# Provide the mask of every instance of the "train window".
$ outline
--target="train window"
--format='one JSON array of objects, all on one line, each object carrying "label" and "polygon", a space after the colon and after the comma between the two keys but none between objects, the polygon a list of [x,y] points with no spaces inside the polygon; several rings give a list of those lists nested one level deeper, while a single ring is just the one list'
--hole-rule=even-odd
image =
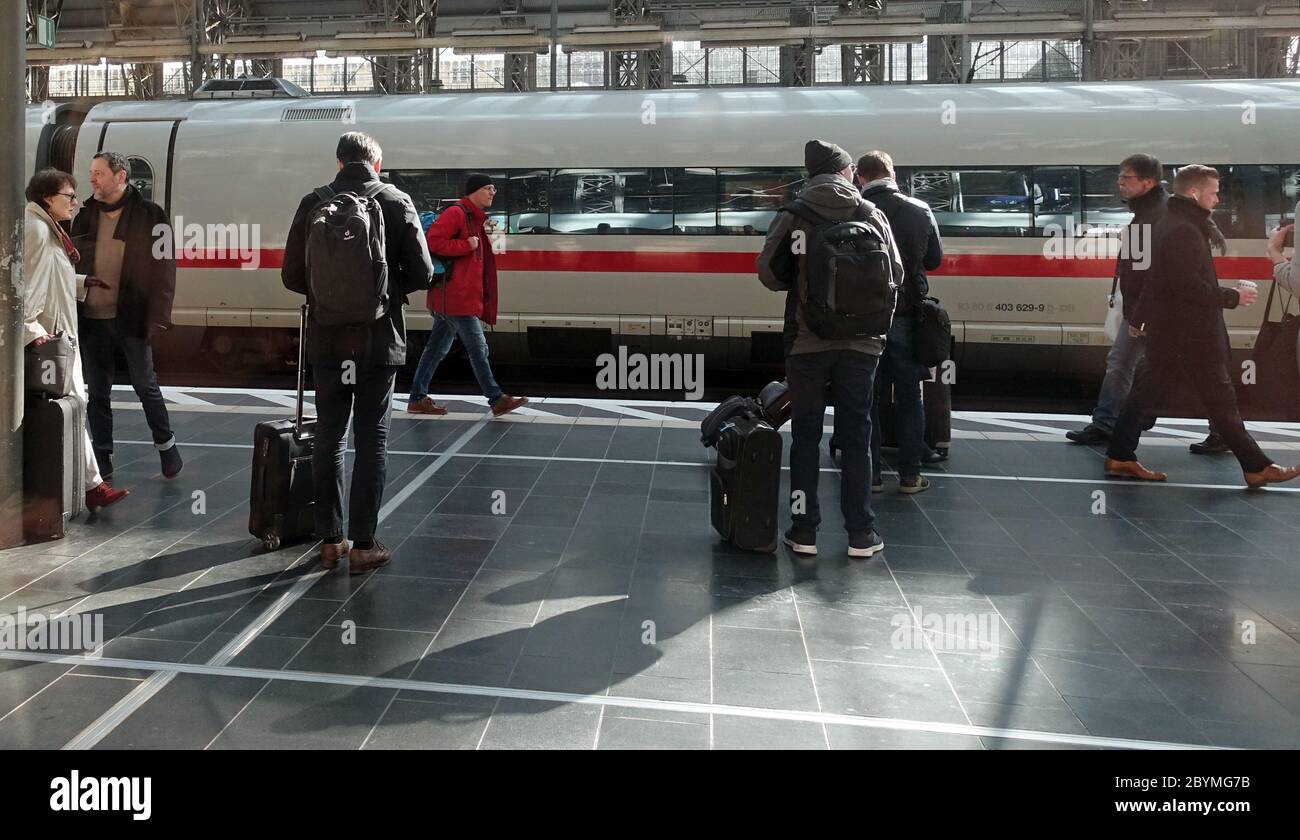
[{"label": "train window", "polygon": [[1036,167],[1033,171],[1033,181],[1036,199],[1034,212],[1035,228],[1040,235],[1047,235],[1053,231],[1065,232],[1072,224],[1076,229],[1081,222],[1080,170],[1076,167]]},{"label": "train window", "polygon": [[1219,202],[1213,213],[1214,220],[1227,238],[1264,238],[1266,234],[1267,206],[1273,203],[1268,196],[1276,196],[1278,192],[1277,180],[1270,179],[1262,167],[1255,165],[1223,165],[1214,167],[1220,172]]},{"label": "train window", "polygon": [[899,174],[900,189],[929,204],[944,236],[1024,236],[1032,232],[1032,206],[1039,206],[1042,198],[1041,192],[1035,189],[1027,168],[982,168],[958,169],[917,166],[908,168]]},{"label": "train window", "polygon": [[1293,223],[1296,222],[1297,206],[1300,202],[1300,165],[1279,166],[1279,175],[1281,191],[1280,217],[1269,227],[1270,231],[1277,226],[1283,216]]},{"label": "train window", "polygon": [[[387,170],[381,173],[381,178],[410,196],[417,211],[421,216],[422,226],[426,227],[438,213],[455,203],[462,197],[466,179],[473,170]],[[498,189],[493,206],[486,212],[500,223],[504,221],[508,193],[506,177],[504,171],[488,171]]]},{"label": "train window", "polygon": [[[1110,226],[1127,225],[1131,219],[1132,213],[1118,191],[1119,166],[1104,166],[1102,167],[1085,167],[1083,171],[1084,194],[1083,201],[1084,221],[1091,226],[1105,225]],[[1172,178],[1171,170],[1166,169],[1167,176]]]},{"label": "train window", "polygon": [[152,190],[154,182],[154,171],[150,163],[144,158],[136,156],[128,156],[129,172],[129,181],[146,200],[152,200],[153,195]]},{"label": "train window", "polygon": [[549,185],[552,172],[548,169],[531,170],[511,170],[509,174],[508,199],[507,206],[509,217],[508,232],[513,233],[537,233],[542,234],[551,232],[549,217]]},{"label": "train window", "polygon": [[712,168],[686,168],[673,170],[674,231],[679,233],[712,235],[717,233],[717,171]]},{"label": "train window", "polygon": [[647,234],[672,231],[673,212],[672,171],[665,168],[639,169],[553,169],[549,184],[550,227],[554,232],[579,233]]},{"label": "train window", "polygon": [[764,235],[777,211],[791,201],[803,187],[806,179],[803,168],[725,168],[718,170],[718,232],[727,234]]}]

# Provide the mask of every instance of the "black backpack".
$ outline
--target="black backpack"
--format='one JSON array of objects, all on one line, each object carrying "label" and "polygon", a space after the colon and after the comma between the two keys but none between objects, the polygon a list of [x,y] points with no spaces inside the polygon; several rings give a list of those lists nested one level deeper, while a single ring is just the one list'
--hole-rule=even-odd
[{"label": "black backpack", "polygon": [[385,248],[385,224],[376,195],[390,188],[389,184],[375,182],[358,191],[335,192],[329,185],[314,190],[319,200],[309,215],[306,251],[308,294],[312,319],[324,326],[369,324],[387,315],[391,297]]},{"label": "black backpack", "polygon": [[890,327],[899,291],[893,277],[892,258],[888,245],[874,227],[866,222],[866,208],[860,208],[858,219],[841,222],[826,219],[801,200],[796,200],[782,208],[812,225],[805,260],[806,294],[799,304],[803,307],[804,321],[813,333],[824,339],[849,339],[886,335]]}]

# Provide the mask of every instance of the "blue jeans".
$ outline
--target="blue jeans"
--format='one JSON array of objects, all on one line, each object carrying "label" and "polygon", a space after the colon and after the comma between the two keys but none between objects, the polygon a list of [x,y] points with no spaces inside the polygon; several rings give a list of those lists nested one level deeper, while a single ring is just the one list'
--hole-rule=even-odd
[{"label": "blue jeans", "polygon": [[841,507],[846,529],[850,532],[871,530],[874,523],[869,501],[871,410],[870,399],[878,357],[848,349],[789,355],[786,360],[786,371],[792,406],[790,464],[792,502],[796,492],[803,491],[804,513],[791,513],[794,524],[816,528],[821,522],[818,501],[820,454],[819,447],[823,429],[827,384],[831,383],[834,402],[834,434],[841,451]]},{"label": "blue jeans", "polygon": [[459,336],[468,353],[471,365],[482,393],[492,406],[500,398],[503,392],[494,378],[488,359],[488,345],[479,319],[475,316],[461,316],[433,313],[434,327],[424,348],[413,379],[409,397],[412,402],[426,397],[434,373],[449,351],[455,336]]},{"label": "blue jeans", "polygon": [[1143,340],[1132,337],[1128,334],[1129,324],[1126,319],[1120,321],[1118,335],[1106,357],[1106,370],[1097,404],[1092,416],[1092,424],[1108,433],[1113,433],[1117,422],[1131,391],[1136,369],[1144,354],[1145,346]]},{"label": "blue jeans", "polygon": [[896,410],[896,428],[898,448],[898,471],[901,477],[913,477],[919,475],[924,447],[925,424],[921,382],[929,377],[928,368],[916,360],[913,348],[914,319],[907,315],[895,316],[889,332],[876,381],[872,405],[871,456],[873,476],[880,474],[882,463],[880,455],[881,441],[879,409],[886,388],[892,385]]},{"label": "blue jeans", "polygon": [[343,535],[342,515],[345,471],[344,458],[349,416],[352,420],[356,451],[349,497],[348,538],[354,541],[368,541],[374,537],[386,481],[387,435],[397,368],[393,366],[357,367],[354,373],[355,385],[344,381],[344,367],[340,364],[314,364],[313,371],[317,417],[316,436],[312,460],[316,535],[325,538]]}]

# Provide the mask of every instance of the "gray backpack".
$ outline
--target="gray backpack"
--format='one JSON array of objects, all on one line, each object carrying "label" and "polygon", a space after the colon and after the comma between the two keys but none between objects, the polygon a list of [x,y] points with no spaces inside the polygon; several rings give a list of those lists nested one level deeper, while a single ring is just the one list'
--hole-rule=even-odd
[{"label": "gray backpack", "polygon": [[337,193],[328,185],[314,190],[319,200],[310,214],[306,248],[308,295],[313,320],[324,326],[369,324],[387,315],[390,301],[390,293],[385,248],[385,226],[377,195],[391,186],[383,183],[371,183],[362,190]]}]

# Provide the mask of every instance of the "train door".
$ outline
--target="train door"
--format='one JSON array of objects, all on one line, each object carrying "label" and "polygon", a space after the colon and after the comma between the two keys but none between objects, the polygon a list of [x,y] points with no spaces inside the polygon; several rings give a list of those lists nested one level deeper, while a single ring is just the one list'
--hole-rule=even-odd
[{"label": "train door", "polygon": [[129,181],[147,198],[164,207],[169,217],[171,208],[171,151],[179,121],[167,120],[163,121],[116,121],[105,124],[98,146],[98,151],[113,151],[125,155],[130,163]]}]

